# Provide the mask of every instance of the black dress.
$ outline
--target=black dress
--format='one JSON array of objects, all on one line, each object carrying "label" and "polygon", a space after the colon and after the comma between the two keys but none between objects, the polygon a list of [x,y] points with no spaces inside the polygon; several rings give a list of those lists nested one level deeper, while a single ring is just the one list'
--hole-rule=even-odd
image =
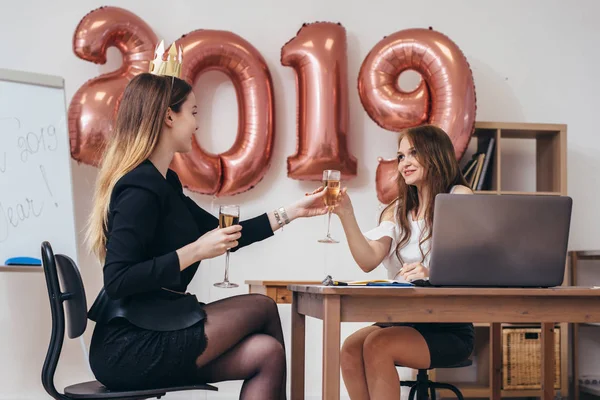
[{"label": "black dress", "polygon": [[[206,349],[207,341],[204,331],[206,314],[195,296],[184,292],[198,269],[199,261],[180,272],[176,250],[196,240],[202,235],[218,226],[218,219],[198,206],[194,201],[184,195],[181,184],[175,172],[168,169],[166,180],[150,161],[146,160],[118,181],[111,194],[107,228],[106,258],[103,271],[104,285],[89,312],[89,319],[96,321],[90,349],[90,364],[97,380],[110,389],[142,389],[195,383],[195,360]],[[233,251],[274,235],[267,216],[267,214],[242,222],[243,229],[239,244]]]},{"label": "black dress", "polygon": [[475,335],[473,323],[427,323],[377,323],[373,325],[385,328],[395,326],[405,326],[410,327],[416,330],[422,335],[426,342],[430,353],[430,363],[429,368],[441,368],[450,367],[460,363],[468,359],[472,352],[474,347]]}]

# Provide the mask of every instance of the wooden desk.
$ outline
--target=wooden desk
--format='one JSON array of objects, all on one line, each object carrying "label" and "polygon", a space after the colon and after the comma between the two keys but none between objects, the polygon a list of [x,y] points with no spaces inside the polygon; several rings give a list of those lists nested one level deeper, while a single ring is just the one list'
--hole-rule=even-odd
[{"label": "wooden desk", "polygon": [[[581,287],[561,287],[549,289],[425,288],[355,287],[336,287],[301,285],[296,284],[289,287],[292,293],[292,325],[291,396],[292,400],[304,399],[305,381],[305,315],[323,320],[323,380],[322,399],[340,399],[340,322],[371,322],[375,321],[406,322],[455,322],[466,321],[492,323],[492,334],[495,338],[494,343],[500,343],[501,322],[522,323],[542,323],[541,343],[542,347],[541,374],[543,400],[554,399],[554,326],[556,322],[600,322],[600,290]],[[501,360],[496,360],[491,367],[494,371],[490,393],[491,400],[499,400],[501,395]]]},{"label": "wooden desk", "polygon": [[249,287],[249,293],[257,293],[265,295],[269,297],[279,304],[292,304],[292,293],[288,288],[289,285],[320,285],[321,281],[279,281],[257,280],[246,280],[245,282]]}]

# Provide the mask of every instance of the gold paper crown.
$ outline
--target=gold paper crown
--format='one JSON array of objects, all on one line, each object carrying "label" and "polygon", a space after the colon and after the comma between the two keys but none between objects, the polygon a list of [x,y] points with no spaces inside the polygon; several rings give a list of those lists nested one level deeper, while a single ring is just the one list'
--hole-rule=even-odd
[{"label": "gold paper crown", "polygon": [[156,48],[155,55],[155,59],[150,62],[149,73],[161,76],[170,76],[180,78],[183,52],[181,46],[176,46],[174,42],[169,49],[166,62],[163,60],[164,50],[164,42],[162,39]]}]

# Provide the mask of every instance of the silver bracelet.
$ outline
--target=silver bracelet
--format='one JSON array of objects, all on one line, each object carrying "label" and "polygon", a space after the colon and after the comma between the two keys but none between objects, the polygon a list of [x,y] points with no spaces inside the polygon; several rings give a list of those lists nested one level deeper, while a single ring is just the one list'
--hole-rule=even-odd
[{"label": "silver bracelet", "polygon": [[290,223],[290,221],[287,214],[285,209],[282,207],[280,207],[279,210],[280,213],[283,218],[286,225]]},{"label": "silver bracelet", "polygon": [[277,210],[274,210],[273,212],[277,222],[282,230],[283,230],[284,223],[282,221]]}]

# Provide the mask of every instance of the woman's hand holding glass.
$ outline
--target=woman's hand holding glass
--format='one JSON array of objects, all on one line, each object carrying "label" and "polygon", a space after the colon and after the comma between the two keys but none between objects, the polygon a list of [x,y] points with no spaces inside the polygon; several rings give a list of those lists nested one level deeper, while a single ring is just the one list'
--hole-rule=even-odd
[{"label": "woman's hand holding glass", "polygon": [[[223,230],[233,226],[239,226],[240,214],[240,209],[239,205],[224,205],[219,207],[219,228]],[[235,288],[240,285],[229,281],[229,265],[230,249],[238,245],[236,240],[234,245],[229,248],[230,244],[226,244],[226,258],[224,280],[214,284],[215,287],[226,288]]]},{"label": "woman's hand holding glass", "polygon": [[328,207],[324,203],[325,192],[323,187],[320,187],[311,193],[305,194],[305,197],[299,200],[290,207],[289,206],[288,212],[295,218],[313,217],[323,215],[328,212]]},{"label": "woman's hand holding glass", "polygon": [[216,228],[208,232],[197,239],[195,243],[198,249],[197,256],[198,260],[202,260],[214,258],[222,255],[238,245],[238,240],[241,236],[242,225],[234,225],[226,228]]},{"label": "woman's hand holding glass", "polygon": [[340,192],[337,204],[333,209],[332,212],[342,219],[346,216],[352,215],[354,212],[352,203],[350,198],[347,192],[347,188],[343,188]]},{"label": "woman's hand holding glass", "polygon": [[[323,209],[322,205],[324,200],[325,190],[323,186],[320,186],[312,192],[305,195],[310,201],[313,208],[305,216],[311,217],[325,214],[331,209],[326,205]],[[331,208],[332,213],[337,214],[340,218],[349,215],[353,214],[353,207],[349,196],[347,192],[347,188],[343,188],[339,193],[336,205]]]}]

